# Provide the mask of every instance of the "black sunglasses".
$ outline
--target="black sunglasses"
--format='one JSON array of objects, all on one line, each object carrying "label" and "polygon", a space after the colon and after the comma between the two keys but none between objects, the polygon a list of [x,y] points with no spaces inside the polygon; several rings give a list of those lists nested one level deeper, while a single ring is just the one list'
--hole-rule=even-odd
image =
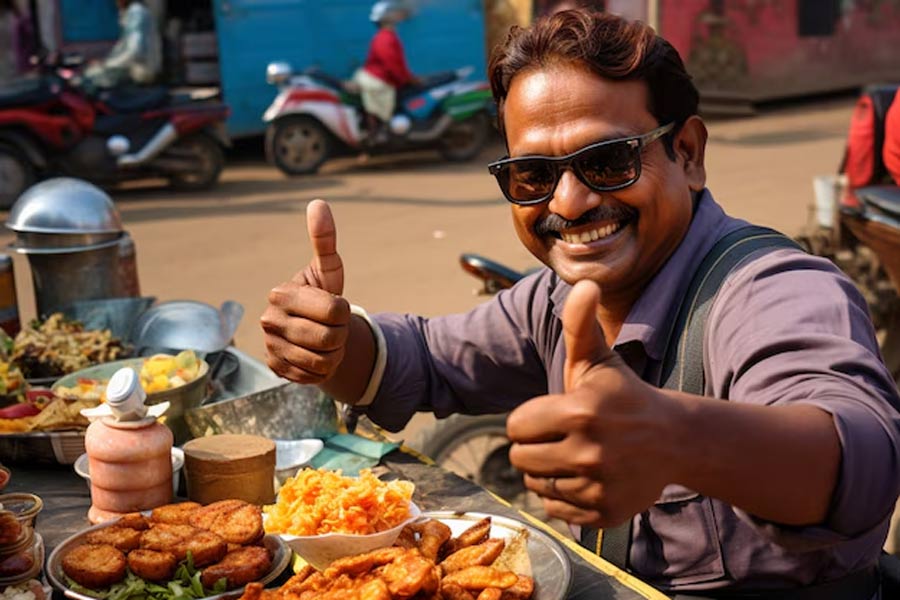
[{"label": "black sunglasses", "polygon": [[674,128],[675,123],[669,123],[642,135],[593,143],[566,156],[557,157],[536,155],[501,159],[488,165],[489,172],[496,178],[503,194],[510,202],[520,205],[532,205],[544,202],[551,198],[565,168],[571,168],[580,181],[592,190],[600,192],[618,190],[630,186],[640,178],[641,170],[640,148],[660,138]]}]

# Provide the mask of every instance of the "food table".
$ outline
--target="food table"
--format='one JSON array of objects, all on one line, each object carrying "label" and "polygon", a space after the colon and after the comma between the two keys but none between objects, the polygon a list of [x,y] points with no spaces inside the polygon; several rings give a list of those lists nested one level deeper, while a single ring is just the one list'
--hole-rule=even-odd
[{"label": "food table", "polygon": [[[12,466],[12,478],[5,492],[34,492],[44,500],[44,508],[37,520],[37,530],[43,536],[48,555],[55,546],[71,535],[89,526],[87,515],[90,504],[90,494],[85,482],[75,474],[70,466],[46,467],[20,466]],[[522,515],[479,486],[439,467],[425,464],[412,454],[397,449],[382,459],[382,467],[388,471],[388,476],[411,480],[416,484],[415,502],[425,511],[444,510],[481,512],[522,519]],[[571,600],[628,600],[644,598],[665,599],[664,595],[632,577],[626,575],[580,549],[573,543],[563,542],[564,551],[572,566],[573,577],[567,598]],[[549,534],[555,535],[550,528],[544,528]],[[63,598],[56,590],[53,597]]]}]

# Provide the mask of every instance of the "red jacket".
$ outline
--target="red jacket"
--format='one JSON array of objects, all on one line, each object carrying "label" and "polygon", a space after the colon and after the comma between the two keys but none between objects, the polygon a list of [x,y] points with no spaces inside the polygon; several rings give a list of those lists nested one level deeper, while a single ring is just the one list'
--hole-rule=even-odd
[{"label": "red jacket", "polygon": [[413,76],[408,67],[400,38],[394,30],[389,28],[382,28],[376,33],[371,42],[367,58],[363,68],[370,74],[390,84],[397,89],[409,83]]}]

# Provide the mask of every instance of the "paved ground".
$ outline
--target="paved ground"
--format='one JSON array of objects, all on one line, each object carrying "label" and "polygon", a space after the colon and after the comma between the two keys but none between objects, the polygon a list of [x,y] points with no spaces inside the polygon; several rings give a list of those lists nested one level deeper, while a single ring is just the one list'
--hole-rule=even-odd
[{"label": "paved ground", "polygon": [[[478,252],[517,268],[535,264],[514,235],[504,202],[484,164],[502,152],[499,145],[490,148],[476,161],[463,165],[444,164],[435,156],[415,156],[360,164],[352,159],[329,165],[319,176],[289,180],[259,159],[252,145],[243,145],[223,174],[221,185],[206,194],[180,195],[158,186],[118,191],[113,194],[125,224],[136,242],[142,291],[161,300],[194,299],[217,305],[228,299],[240,301],[247,310],[236,338],[237,346],[258,358],[264,356],[258,322],[268,290],[304,265],[310,255],[304,220],[304,207],[311,198],[329,199],[337,219],[340,251],[346,266],[346,297],[374,312],[392,310],[432,315],[465,310],[484,300],[472,293],[477,284],[456,265],[460,252]],[[729,213],[794,234],[805,221],[812,196],[811,177],[835,171],[840,160],[853,100],[847,97],[768,109],[755,118],[711,122],[707,160],[710,188]],[[28,264],[19,256],[15,257],[22,317],[30,318],[34,313]],[[8,243],[12,236],[0,233],[0,243]]]}]

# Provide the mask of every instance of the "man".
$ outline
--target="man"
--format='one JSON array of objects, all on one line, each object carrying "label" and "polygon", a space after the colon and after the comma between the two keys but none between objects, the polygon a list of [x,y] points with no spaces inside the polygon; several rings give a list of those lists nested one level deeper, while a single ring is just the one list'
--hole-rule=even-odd
[{"label": "man", "polygon": [[525,473],[526,486],[544,496],[547,512],[583,528],[585,545],[596,530],[631,523],[633,528],[624,567],[666,592],[699,594],[787,592],[777,598],[874,598],[878,585],[874,569],[900,482],[900,440],[897,390],[881,361],[863,297],[830,262],[787,248],[758,251],[731,271],[712,303],[701,342],[704,395],[659,389],[672,321],[700,262],[718,242],[747,225],[724,214],[705,186],[706,127],[697,115],[698,95],[676,51],[645,25],[606,15],[568,10],[514,32],[492,58],[489,71],[510,159],[490,166],[511,206],[514,226],[523,244],[548,267],[466,314],[429,319],[385,313],[371,319],[343,299],[343,266],[336,248],[335,225],[325,202],[311,202],[307,215],[315,256],[292,280],[273,289],[262,320],[271,369],[292,380],[317,384],[341,401],[364,406],[370,419],[398,431],[417,409],[437,414],[511,412],[507,424],[513,464]]},{"label": "man", "polygon": [[155,18],[146,6],[139,0],[116,0],[120,13],[120,23],[121,35],[107,57],[98,63],[90,65],[85,72],[85,77],[89,83],[100,88],[109,88],[132,84],[137,85],[145,85],[155,83],[161,74],[162,64],[162,43]]},{"label": "man", "polygon": [[401,41],[395,29],[396,24],[406,19],[410,11],[398,2],[385,0],[374,3],[369,18],[379,29],[371,41],[365,64],[355,74],[353,80],[359,86],[366,115],[369,140],[373,142],[386,142],[386,127],[394,112],[396,104],[396,91],[400,88],[418,81],[409,69]]}]

